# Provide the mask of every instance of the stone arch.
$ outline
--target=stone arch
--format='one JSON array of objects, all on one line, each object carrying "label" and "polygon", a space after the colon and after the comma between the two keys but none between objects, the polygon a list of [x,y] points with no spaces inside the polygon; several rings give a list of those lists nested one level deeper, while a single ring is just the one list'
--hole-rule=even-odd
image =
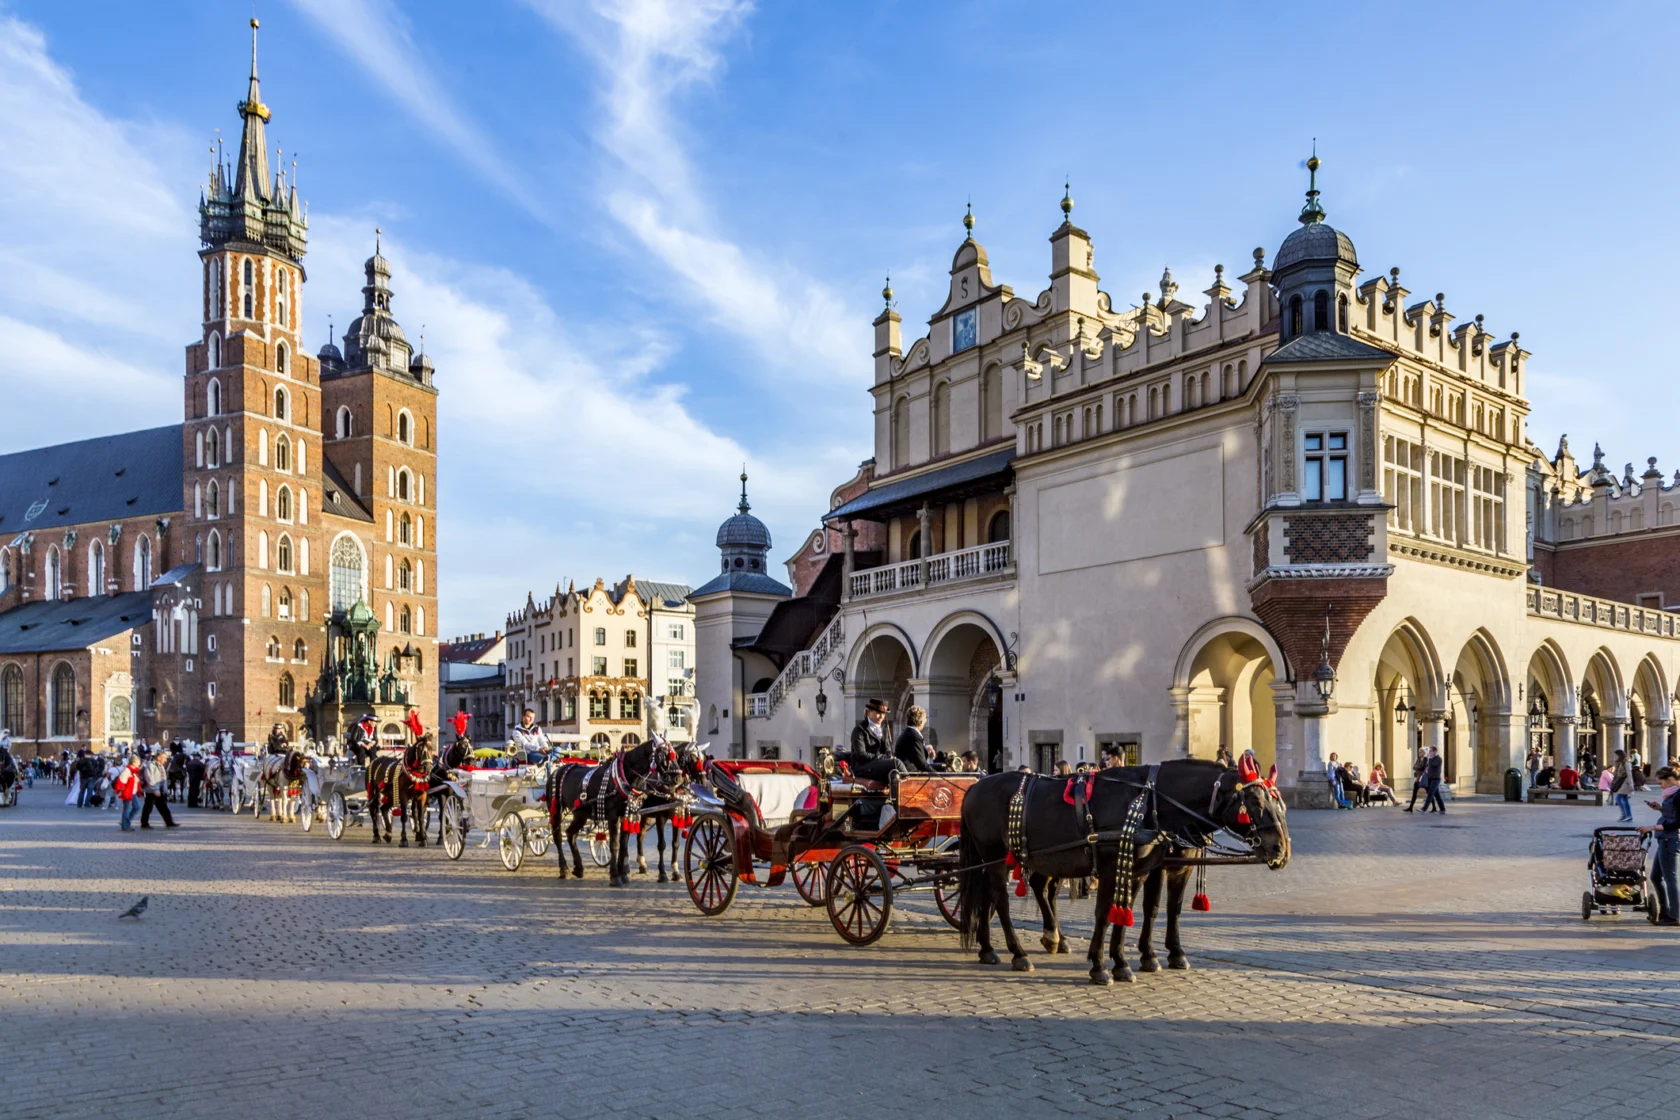
[{"label": "stone arch", "polygon": [[1673,718],[1672,695],[1660,663],[1655,654],[1648,653],[1636,667],[1633,682],[1633,691],[1642,701],[1645,707],[1646,718],[1660,722],[1668,722]]},{"label": "stone arch", "polygon": [[1376,664],[1372,694],[1375,699],[1372,742],[1373,762],[1381,762],[1390,778],[1410,775],[1419,750],[1429,746],[1444,747],[1444,723],[1447,707],[1441,663],[1432,640],[1421,624],[1412,617],[1398,624],[1381,649]]},{"label": "stone arch", "polygon": [[902,628],[892,623],[876,623],[865,630],[854,644],[847,665],[847,698],[854,710],[848,715],[847,723],[862,718],[864,702],[873,697],[885,700],[889,704],[888,722],[896,721],[909,701],[910,681],[918,675],[918,656],[914,642]]},{"label": "stone arch", "polygon": [[1574,677],[1562,648],[1553,639],[1545,639],[1530,658],[1528,675],[1531,694],[1535,685],[1539,685],[1544,692],[1551,714],[1555,716],[1572,716],[1576,713],[1578,698],[1574,684]]},{"label": "stone arch", "polygon": [[1206,623],[1184,644],[1175,665],[1171,691],[1175,712],[1175,749],[1181,755],[1212,760],[1223,745],[1235,755],[1252,748],[1264,773],[1277,762],[1276,681],[1291,679],[1287,658],[1270,633],[1256,620],[1240,616],[1226,616]]},{"label": "stone arch", "polygon": [[928,712],[929,742],[942,750],[958,752],[973,749],[988,768],[1002,747],[1001,710],[995,713],[985,694],[992,676],[1007,667],[1004,652],[1008,647],[995,623],[980,612],[964,609],[942,619],[924,643],[923,664],[917,689],[918,701]]},{"label": "stone arch", "polygon": [[1453,752],[1453,770],[1459,777],[1473,777],[1478,793],[1500,793],[1504,770],[1518,761],[1509,734],[1513,692],[1505,659],[1494,637],[1485,629],[1477,629],[1465,643],[1454,666],[1448,700],[1451,713],[1446,736],[1448,749]]}]

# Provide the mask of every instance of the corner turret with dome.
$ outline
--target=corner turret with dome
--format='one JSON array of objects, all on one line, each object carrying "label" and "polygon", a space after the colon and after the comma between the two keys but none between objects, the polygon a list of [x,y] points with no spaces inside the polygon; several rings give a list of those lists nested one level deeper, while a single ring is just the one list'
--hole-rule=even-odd
[{"label": "corner turret with dome", "polygon": [[768,555],[772,545],[771,534],[762,521],[751,514],[747,493],[747,475],[744,470],[740,476],[741,493],[736,513],[725,520],[717,529],[716,544],[720,552],[720,574],[695,593],[725,590],[741,590],[764,594],[786,596],[791,590],[768,574]]},{"label": "corner turret with dome", "polygon": [[1277,293],[1281,314],[1280,335],[1284,343],[1313,332],[1350,333],[1350,308],[1357,298],[1353,283],[1360,270],[1353,243],[1347,235],[1327,224],[1315,177],[1321,164],[1315,152],[1305,163],[1309,173],[1309,186],[1299,220],[1301,226],[1286,237],[1274,258],[1271,281]]}]

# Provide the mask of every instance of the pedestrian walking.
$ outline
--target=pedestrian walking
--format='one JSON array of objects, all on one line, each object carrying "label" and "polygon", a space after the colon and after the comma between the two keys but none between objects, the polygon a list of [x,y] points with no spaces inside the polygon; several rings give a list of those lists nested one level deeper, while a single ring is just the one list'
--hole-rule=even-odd
[{"label": "pedestrian walking", "polygon": [[151,829],[150,818],[155,807],[167,828],[178,827],[173,819],[168,802],[168,751],[161,751],[145,763],[141,769],[144,794],[144,805],[140,819],[140,828]]},{"label": "pedestrian walking", "polygon": [[1680,926],[1680,878],[1677,874],[1677,866],[1680,862],[1680,792],[1680,781],[1673,767],[1661,767],[1656,775],[1661,792],[1658,800],[1647,801],[1647,805],[1660,813],[1657,825],[1639,827],[1640,834],[1656,834],[1656,856],[1651,875],[1659,906],[1658,925]]},{"label": "pedestrian walking", "polygon": [[187,808],[200,808],[203,783],[206,771],[206,764],[202,750],[193,753],[186,763],[187,785]]},{"label": "pedestrian walking", "polygon": [[1620,811],[1619,823],[1630,823],[1634,819],[1631,807],[1631,796],[1635,790],[1636,784],[1633,774],[1633,766],[1623,751],[1617,751],[1612,769],[1612,781],[1611,792],[1615,805]]},{"label": "pedestrian walking", "polygon": [[1537,747],[1531,747],[1526,758],[1526,769],[1529,790],[1535,788],[1542,763],[1542,756]]},{"label": "pedestrian walking", "polygon": [[1353,807],[1346,796],[1343,786],[1343,775],[1337,752],[1331,752],[1326,767],[1327,779],[1337,807],[1344,809],[1349,809]]},{"label": "pedestrian walking", "polygon": [[1425,812],[1429,812],[1432,806],[1436,812],[1444,814],[1446,810],[1441,792],[1444,760],[1436,747],[1431,746],[1428,750],[1424,772],[1425,800]]},{"label": "pedestrian walking", "polygon": [[122,805],[121,831],[133,831],[132,821],[141,804],[141,779],[137,757],[131,755],[126,764],[118,773],[113,783],[113,794]]},{"label": "pedestrian walking", "polygon": [[[1413,767],[1414,783],[1409,803],[1405,811],[1414,812],[1418,795],[1425,791],[1425,782],[1424,778],[1427,767],[1427,755],[1424,749],[1419,747]],[[1428,806],[1426,800],[1426,811]]]}]

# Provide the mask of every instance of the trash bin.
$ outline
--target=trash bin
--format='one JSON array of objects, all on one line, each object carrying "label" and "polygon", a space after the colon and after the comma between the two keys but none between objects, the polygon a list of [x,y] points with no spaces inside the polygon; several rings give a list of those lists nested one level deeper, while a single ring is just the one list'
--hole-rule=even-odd
[{"label": "trash bin", "polygon": [[1521,802],[1523,794],[1523,781],[1521,772],[1515,768],[1508,768],[1504,776],[1504,800],[1511,802]]}]

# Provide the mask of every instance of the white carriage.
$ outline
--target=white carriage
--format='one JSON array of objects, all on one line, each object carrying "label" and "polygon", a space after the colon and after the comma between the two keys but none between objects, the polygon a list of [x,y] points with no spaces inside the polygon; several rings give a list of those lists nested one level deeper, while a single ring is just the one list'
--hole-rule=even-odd
[{"label": "white carriage", "polygon": [[550,766],[547,762],[532,764],[512,750],[482,748],[475,750],[466,765],[452,772],[446,795],[437,800],[445,853],[451,859],[460,859],[469,830],[480,827],[485,833],[481,848],[495,844],[502,863],[511,872],[519,869],[527,851],[538,858],[546,854],[553,842],[549,813],[544,799]]}]

